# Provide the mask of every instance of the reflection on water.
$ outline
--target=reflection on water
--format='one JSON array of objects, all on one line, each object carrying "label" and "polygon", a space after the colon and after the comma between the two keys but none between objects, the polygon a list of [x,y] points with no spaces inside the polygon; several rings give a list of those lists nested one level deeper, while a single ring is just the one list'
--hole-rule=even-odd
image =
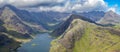
[{"label": "reflection on water", "polygon": [[50,44],[50,42],[54,39],[50,37],[48,33],[43,33],[45,34],[40,34],[38,35],[32,40],[31,41],[21,45],[23,46],[19,48],[18,47],[18,52],[49,52]]}]

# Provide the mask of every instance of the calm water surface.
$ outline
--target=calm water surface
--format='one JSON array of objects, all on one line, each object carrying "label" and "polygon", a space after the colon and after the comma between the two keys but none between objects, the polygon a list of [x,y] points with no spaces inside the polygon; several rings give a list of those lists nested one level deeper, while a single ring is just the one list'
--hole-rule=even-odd
[{"label": "calm water surface", "polygon": [[49,52],[50,47],[50,43],[53,39],[53,37],[52,39],[48,33],[43,33],[45,34],[39,34],[32,40],[30,42],[24,43],[22,45],[19,49],[18,47],[18,52]]}]

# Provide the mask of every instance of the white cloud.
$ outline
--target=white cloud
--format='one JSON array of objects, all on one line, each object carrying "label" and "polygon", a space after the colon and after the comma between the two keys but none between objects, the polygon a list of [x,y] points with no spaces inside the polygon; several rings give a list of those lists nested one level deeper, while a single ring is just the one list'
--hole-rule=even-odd
[{"label": "white cloud", "polygon": [[73,2],[72,2],[69,0],[66,1],[64,6],[58,6],[46,7],[42,6],[42,8],[40,5],[40,9],[41,11],[41,7],[44,11],[47,10],[45,11],[53,10],[62,12],[66,11],[64,12],[68,11],[70,12],[75,11],[79,12],[83,12],[87,11],[85,12],[89,11],[98,10],[102,11],[106,10],[107,6],[107,4],[102,0],[83,0],[85,1],[80,0],[76,0]]},{"label": "white cloud", "polygon": [[61,12],[66,10],[62,7],[56,6],[53,7],[39,7],[39,9],[37,10],[42,11],[60,11],[61,9]]},{"label": "white cloud", "polygon": [[51,2],[58,3],[65,1],[63,0],[0,0],[0,5],[4,3],[5,4],[9,4],[19,7],[24,6],[28,6],[35,5],[41,3]]},{"label": "white cloud", "polygon": [[114,12],[116,12],[118,5],[116,3],[115,5],[107,9],[109,10],[106,11],[110,11],[110,10]]},{"label": "white cloud", "polygon": [[[52,6],[42,6],[36,7],[26,8],[30,10],[47,11],[53,11],[66,12],[70,12],[74,11],[79,12],[85,12],[89,11],[98,10],[102,11],[106,10],[108,6],[107,5],[104,1],[105,0],[71,0],[73,1],[69,0],[0,0],[0,5],[9,4],[19,7],[29,6],[33,6],[41,3],[49,3],[53,4],[54,3],[59,3]],[[62,6],[57,4],[62,3],[64,4]]]},{"label": "white cloud", "polygon": [[107,10],[110,11],[116,12],[116,8],[112,7]]},{"label": "white cloud", "polygon": [[[78,9],[76,8],[78,10],[82,12],[84,12],[84,11],[93,11],[93,10],[105,10],[107,6],[103,0],[88,0],[88,1],[86,1],[83,5],[81,5],[81,7],[79,7]],[[80,5],[80,4],[79,4]],[[74,7],[74,6],[73,6]]]}]

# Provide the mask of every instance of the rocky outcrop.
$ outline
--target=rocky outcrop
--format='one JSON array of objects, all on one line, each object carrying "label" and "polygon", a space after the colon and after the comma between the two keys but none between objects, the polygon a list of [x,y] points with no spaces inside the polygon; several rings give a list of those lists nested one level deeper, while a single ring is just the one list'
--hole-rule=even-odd
[{"label": "rocky outcrop", "polygon": [[[11,38],[5,34],[11,35],[10,34],[10,33],[8,33],[7,29],[2,25],[4,24],[1,20],[0,23],[0,44],[1,48],[0,46],[0,52],[15,52],[18,47],[20,46],[20,42],[17,41],[12,38]],[[16,35],[17,35],[19,34],[14,34]],[[14,32],[10,32],[12,33]],[[27,36],[27,38],[28,38],[28,37]],[[12,35],[13,35],[13,34],[12,34]]]},{"label": "rocky outcrop", "polygon": [[13,30],[24,34],[24,33],[28,33],[32,31],[32,29],[30,27],[23,23],[23,22],[12,10],[8,7],[4,7],[4,8],[0,17],[0,19],[4,22],[4,26],[9,30]]},{"label": "rocky outcrop", "polygon": [[85,21],[92,22],[90,23],[95,23],[95,22],[89,19],[82,16],[76,15],[72,14],[74,15],[72,15],[63,23],[51,33],[52,36],[56,36],[57,37],[64,33],[66,29],[70,26],[71,22],[75,19],[81,19]]},{"label": "rocky outcrop", "polygon": [[[62,52],[111,52],[120,51],[119,49],[120,49],[119,45],[120,45],[119,43],[120,39],[120,31],[111,27],[105,27],[97,25],[95,24],[97,23],[91,23],[88,21],[86,21],[80,18],[76,19],[73,19],[75,20],[71,21],[70,25],[68,27],[60,37],[57,38],[59,39],[53,40],[54,41],[50,44],[52,44],[52,46],[50,50],[52,52],[61,52],[61,50],[65,50]],[[60,48],[62,49],[59,49]]]}]

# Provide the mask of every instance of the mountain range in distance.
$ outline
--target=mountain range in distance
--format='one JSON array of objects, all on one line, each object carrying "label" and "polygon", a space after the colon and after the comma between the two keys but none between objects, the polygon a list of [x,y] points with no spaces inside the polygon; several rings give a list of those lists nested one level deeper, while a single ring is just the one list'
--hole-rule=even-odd
[{"label": "mountain range in distance", "polygon": [[[24,10],[18,9],[18,8],[11,5],[6,5],[1,8],[0,9],[0,46],[3,46],[0,48],[0,52],[3,52],[16,51],[16,47],[17,49],[20,45],[22,43],[28,40],[34,38],[31,36],[36,36],[33,34],[39,33],[48,32],[52,35],[50,36],[56,37],[56,40],[53,40],[51,43],[52,45],[50,49],[50,52],[98,52],[96,51],[103,52],[111,52],[120,51],[119,40],[120,42],[120,25],[119,27],[120,21],[120,15],[119,15],[112,11],[105,12],[101,11],[95,11],[79,13],[65,13],[49,11],[32,12],[26,11],[28,10]],[[11,46],[15,45],[14,46],[14,47]],[[57,46],[59,47],[56,47]],[[62,49],[59,49],[60,48]],[[4,50],[5,49],[7,50]]]}]

